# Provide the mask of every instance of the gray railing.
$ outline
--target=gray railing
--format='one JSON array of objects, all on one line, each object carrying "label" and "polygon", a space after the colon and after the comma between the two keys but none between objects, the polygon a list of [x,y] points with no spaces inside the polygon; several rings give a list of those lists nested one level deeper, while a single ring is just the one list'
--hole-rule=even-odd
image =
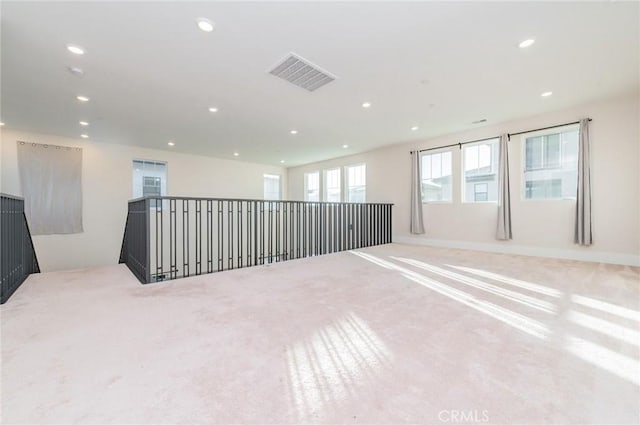
[{"label": "gray railing", "polygon": [[176,197],[146,197],[130,201],[119,263],[125,263],[136,277],[143,283],[147,283],[283,261],[388,243],[392,241],[392,203],[343,203]]},{"label": "gray railing", "polygon": [[6,194],[0,194],[0,273],[1,277],[0,294],[0,302],[5,303],[31,273],[40,273],[39,267],[31,236],[24,211],[24,199]]}]

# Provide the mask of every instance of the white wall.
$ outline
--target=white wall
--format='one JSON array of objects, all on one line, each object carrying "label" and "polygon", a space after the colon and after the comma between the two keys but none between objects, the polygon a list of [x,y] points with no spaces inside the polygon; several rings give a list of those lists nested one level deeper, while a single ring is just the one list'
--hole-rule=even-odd
[{"label": "white wall", "polygon": [[[288,169],[289,193],[291,199],[303,199],[303,176],[306,172],[365,162],[367,166],[367,202],[394,202],[394,241],[502,252],[640,265],[640,164],[639,97],[635,94],[626,97],[594,103],[566,110],[489,126],[409,144],[401,144],[361,154]],[[495,240],[497,205],[493,203],[470,204],[461,202],[461,165],[459,149],[454,149],[454,201],[449,204],[423,204],[426,232],[422,237],[409,234],[410,204],[410,150],[434,147],[495,136],[505,132],[515,132],[575,121],[584,116],[591,117],[593,220],[594,245],[589,248],[573,245],[575,202],[570,200],[556,201],[522,201],[522,142],[518,136],[512,137],[509,154],[512,198],[513,241],[505,242]]]},{"label": "white wall", "polygon": [[127,210],[127,201],[132,198],[132,159],[145,159],[166,161],[168,165],[168,177],[167,192],[169,196],[194,196],[263,199],[263,173],[282,175],[283,193],[286,198],[286,172],[284,168],[257,164],[176,153],[166,150],[154,150],[122,145],[109,144],[38,134],[2,130],[0,134],[1,143],[0,156],[0,191],[21,196],[17,164],[17,140],[65,146],[83,147],[83,216],[84,234],[35,236],[34,243],[41,269],[45,271],[71,269],[113,264],[117,264],[120,251]]}]

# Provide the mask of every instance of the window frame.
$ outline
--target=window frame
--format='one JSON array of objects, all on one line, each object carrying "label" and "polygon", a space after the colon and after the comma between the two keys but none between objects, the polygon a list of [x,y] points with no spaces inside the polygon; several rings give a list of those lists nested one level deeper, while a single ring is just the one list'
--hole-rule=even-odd
[{"label": "window frame", "polygon": [[[332,168],[322,169],[322,175],[323,183],[322,196],[321,200],[324,202],[343,202],[345,198],[345,192],[343,186],[343,181],[345,180],[343,177],[344,172],[342,167],[336,167]],[[328,189],[327,178],[328,172],[338,171],[338,179],[339,201],[328,201]]]},{"label": "window frame", "polygon": [[[278,174],[267,173],[263,173],[263,199],[266,201],[281,201],[282,199],[282,175]],[[268,199],[266,198],[266,194],[264,190],[264,184],[267,178],[274,178],[272,177],[277,177],[278,183],[278,195],[277,199]]]},{"label": "window frame", "polygon": [[[578,157],[579,155],[579,124],[570,124],[568,125],[530,132],[519,135],[520,139],[521,160],[520,181],[520,200],[524,202],[549,202],[566,201],[575,202],[577,197],[566,197],[542,198],[526,198],[526,185],[527,181],[525,176],[525,172],[545,170],[562,170],[563,166],[527,170],[526,165],[526,138],[535,137],[553,134],[563,133],[571,131],[578,131]],[[562,146],[561,149],[561,155],[560,162],[562,165]]]},{"label": "window frame", "polygon": [[[350,164],[342,167],[343,179],[343,190],[344,194],[341,197],[341,202],[350,203],[367,203],[367,169],[366,162],[362,162],[360,163]],[[364,188],[364,198],[362,202],[358,202],[349,200],[349,168],[361,167],[362,165],[364,168],[364,185],[362,185]]]},{"label": "window frame", "polygon": [[[167,161],[151,159],[146,159],[135,157],[131,159],[132,173],[131,177],[132,179],[132,199],[139,199],[144,198],[144,192],[140,197],[135,197],[133,185],[135,174],[135,162],[151,162],[157,164],[164,164],[165,170],[165,189],[163,194],[161,185],[161,193],[160,197],[169,196],[169,162]],[[150,209],[156,209],[159,207],[152,202],[150,202]],[[165,201],[161,202],[163,209],[165,206],[166,199]],[[145,175],[142,175],[144,180]]]},{"label": "window frame", "polygon": [[[453,204],[454,198],[454,157],[454,149],[451,147],[442,147],[444,148],[431,149],[419,153],[420,155],[419,162],[420,160],[420,175],[421,197],[421,204]],[[422,186],[423,156],[441,153],[445,152],[451,152],[451,198],[448,200],[441,200],[431,201],[425,200],[424,194],[422,191]]]},{"label": "window frame", "polygon": [[[322,197],[321,170],[317,170],[313,171],[305,172],[303,176],[303,202],[322,202]],[[318,200],[308,200],[308,180],[307,175],[318,174]]]},{"label": "window frame", "polygon": [[[470,182],[474,188],[474,200],[466,200],[465,198],[466,190],[465,149],[471,147],[488,144],[490,142],[495,146],[497,154],[496,155],[496,161],[493,165],[493,152],[491,152],[492,168],[495,172],[487,174],[477,174],[478,176],[495,174],[496,184],[498,184],[498,180],[500,151],[500,137],[492,137],[477,142],[462,144],[460,151],[460,160],[461,170],[460,174],[461,178],[461,203],[466,204],[497,204],[499,196],[496,197],[496,200],[476,201],[475,198],[475,185],[482,182]],[[488,199],[489,189],[487,182],[487,197]]]}]

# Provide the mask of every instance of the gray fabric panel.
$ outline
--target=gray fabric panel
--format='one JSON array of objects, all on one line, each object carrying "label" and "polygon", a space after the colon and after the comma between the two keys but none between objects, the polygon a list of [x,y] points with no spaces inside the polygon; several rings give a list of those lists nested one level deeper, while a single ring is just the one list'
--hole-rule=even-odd
[{"label": "gray fabric panel", "polygon": [[421,173],[420,154],[417,150],[411,153],[412,167],[411,196],[411,219],[410,232],[413,234],[424,234],[425,232],[423,218],[422,198],[421,191]]},{"label": "gray fabric panel", "polygon": [[580,245],[589,246],[593,243],[592,230],[591,203],[590,166],[590,149],[589,120],[586,118],[580,120],[578,159],[578,177],[577,186],[576,209],[575,231],[574,242]]},{"label": "gray fabric panel", "polygon": [[83,233],[82,216],[82,187],[81,183],[82,169],[82,149],[22,142],[17,142],[18,163],[22,195],[25,200],[25,212],[32,235],[37,235]]},{"label": "gray fabric panel", "polygon": [[498,187],[498,215],[496,237],[499,240],[512,240],[512,234],[510,199],[509,168],[508,159],[508,135],[504,134],[500,136],[500,144],[498,171],[499,176]]}]

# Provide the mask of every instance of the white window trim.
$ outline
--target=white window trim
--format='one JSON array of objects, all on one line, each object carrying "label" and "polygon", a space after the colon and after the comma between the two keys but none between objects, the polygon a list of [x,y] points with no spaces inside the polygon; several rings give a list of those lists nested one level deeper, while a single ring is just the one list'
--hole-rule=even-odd
[{"label": "white window trim", "polygon": [[[321,170],[315,170],[313,171],[305,172],[303,176],[303,202],[322,202],[323,196],[322,174]],[[307,199],[308,190],[307,181],[307,175],[315,174],[318,173],[318,201],[311,201]]]},{"label": "white window trim", "polygon": [[[134,161],[146,162],[163,163],[165,166],[165,172],[166,176],[165,183],[165,194],[162,194],[162,189],[160,197],[170,196],[169,187],[169,161],[150,159],[144,159],[135,157],[131,159],[131,163],[132,169],[131,168],[132,175],[132,179],[135,172]],[[167,200],[164,200],[160,202],[162,210],[168,208],[165,207]],[[155,211],[160,207],[151,205],[150,204],[149,208]],[[132,187],[132,199],[140,199],[145,197],[143,196],[137,198],[133,198],[133,185]],[[151,204],[151,200],[149,203]]]},{"label": "white window trim", "polygon": [[[483,201],[465,201],[465,177],[464,149],[466,146],[470,147],[483,144],[487,144],[488,141],[494,140],[498,143],[496,144],[498,151],[498,163],[499,161],[499,155],[500,143],[499,145],[500,137],[495,137],[472,143],[464,144],[460,150],[460,164],[461,168],[460,172],[461,180],[460,188],[461,192],[460,196],[462,204],[497,204],[499,200],[489,201],[491,200]],[[499,178],[498,173],[499,165],[500,164],[496,163],[496,178]]]},{"label": "white window trim", "polygon": [[278,195],[279,195],[277,200],[269,200],[272,201],[281,201],[283,197],[282,194],[282,190],[283,186],[282,181],[282,175],[278,174],[268,173],[263,173],[263,199],[264,197],[264,182],[265,178],[270,177],[270,178],[277,177],[278,179]]},{"label": "white window trim", "polygon": [[520,178],[521,182],[520,189],[520,200],[524,202],[556,202],[560,201],[571,202],[575,202],[577,198],[567,198],[563,197],[551,198],[526,198],[526,180],[524,176],[526,169],[526,139],[529,137],[534,137],[564,132],[574,130],[579,130],[579,124],[572,124],[564,126],[551,128],[552,129],[541,130],[525,133],[519,135],[520,139],[521,163]]},{"label": "white window trim", "polygon": [[[344,182],[345,180],[345,172],[346,167],[336,167],[324,169],[322,171],[322,185],[321,202],[328,202],[327,186],[327,176],[328,172],[338,170],[339,172],[340,186],[339,184],[340,192],[340,200],[337,202],[344,202],[345,198]],[[335,202],[334,200],[330,202]]]},{"label": "white window trim", "polygon": [[341,177],[342,179],[341,184],[343,188],[341,195],[341,202],[352,203],[360,203],[358,202],[353,202],[348,200],[348,168],[363,166],[365,167],[365,198],[362,203],[367,203],[367,189],[368,183],[367,172],[366,170],[367,166],[366,162],[357,163],[346,165],[342,167],[342,173]]},{"label": "white window trim", "polygon": [[[451,147],[442,147],[444,148],[430,149],[428,151],[420,152],[420,157],[419,159],[421,167],[422,167],[422,160],[423,156],[438,153],[447,152],[447,151],[451,152],[451,167],[452,171],[451,175],[452,183],[452,192],[451,199],[447,201],[443,200],[433,201],[425,201],[422,196],[421,202],[424,206],[425,204],[434,205],[444,205],[453,204],[454,198],[453,190],[454,184],[454,155],[455,149]],[[420,184],[422,184],[422,175],[420,175]],[[422,174],[422,168],[421,169]]]}]

